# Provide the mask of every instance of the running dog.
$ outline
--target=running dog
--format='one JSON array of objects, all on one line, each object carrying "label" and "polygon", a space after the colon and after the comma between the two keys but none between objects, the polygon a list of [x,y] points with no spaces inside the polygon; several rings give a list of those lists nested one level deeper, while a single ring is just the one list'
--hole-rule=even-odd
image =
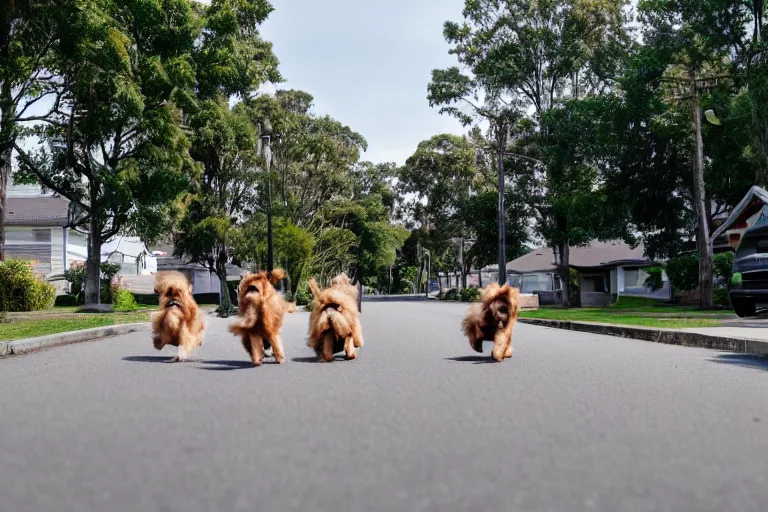
[{"label": "running dog", "polygon": [[482,353],[482,341],[493,341],[492,358],[499,362],[512,357],[513,352],[512,339],[513,330],[519,314],[519,290],[506,284],[502,286],[494,283],[485,288],[480,303],[471,305],[462,323],[462,328],[469,340],[470,346],[477,352]]},{"label": "running dog", "polygon": [[314,279],[310,279],[308,283],[313,296],[312,311],[310,317],[309,335],[307,345],[314,349],[320,362],[334,362],[334,354],[344,351],[347,359],[355,359],[357,355],[356,349],[362,348],[364,344],[357,306],[358,291],[351,283],[347,275],[343,273],[331,280],[331,285],[322,291]]},{"label": "running dog", "polygon": [[152,323],[152,338],[154,346],[158,351],[166,345],[178,346],[178,354],[171,362],[187,360],[193,351],[202,345],[205,326],[203,316],[192,294],[192,286],[181,272],[159,272],[156,277],[154,292],[159,295],[160,311],[153,314]]},{"label": "running dog", "polygon": [[285,360],[283,345],[279,335],[286,312],[292,313],[296,311],[296,304],[287,302],[279,292],[273,286],[285,277],[285,272],[281,269],[276,269],[268,273],[263,271],[246,274],[241,280],[238,291],[239,317],[229,327],[230,332],[241,337],[244,348],[250,354],[254,366],[260,366],[265,356],[265,351],[271,349],[277,363],[282,364]]}]

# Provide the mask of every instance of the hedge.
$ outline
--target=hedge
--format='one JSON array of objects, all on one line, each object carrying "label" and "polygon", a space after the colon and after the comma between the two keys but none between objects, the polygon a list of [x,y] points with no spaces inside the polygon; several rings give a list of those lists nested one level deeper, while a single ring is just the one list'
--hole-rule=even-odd
[{"label": "hedge", "polygon": [[0,311],[7,312],[21,312],[45,310],[50,309],[54,306],[56,294],[54,287],[33,273],[30,263],[22,260],[10,259],[0,262]]}]

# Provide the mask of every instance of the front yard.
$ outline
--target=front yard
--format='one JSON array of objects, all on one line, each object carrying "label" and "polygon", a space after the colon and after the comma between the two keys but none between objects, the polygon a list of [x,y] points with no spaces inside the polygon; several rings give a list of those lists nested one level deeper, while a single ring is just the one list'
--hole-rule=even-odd
[{"label": "front yard", "polygon": [[521,311],[520,318],[529,318],[568,321],[576,321],[663,328],[682,328],[715,327],[722,325],[722,321],[735,317],[729,310],[702,311],[695,308],[664,305],[646,299],[622,298],[616,305],[606,308],[575,308],[571,309],[555,308],[543,308],[533,311]]},{"label": "front yard", "polygon": [[148,322],[150,317],[151,310],[146,309],[133,312],[96,314],[90,313],[75,313],[72,309],[71,314],[67,314],[67,310],[57,308],[51,311],[42,312],[19,318],[10,317],[6,323],[0,323],[0,341],[5,341],[28,338],[79,330],[120,324]]}]

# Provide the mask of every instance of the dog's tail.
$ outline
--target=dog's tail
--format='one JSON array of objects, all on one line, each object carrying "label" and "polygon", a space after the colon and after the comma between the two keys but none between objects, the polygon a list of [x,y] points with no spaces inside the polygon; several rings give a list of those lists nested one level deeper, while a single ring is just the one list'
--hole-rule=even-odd
[{"label": "dog's tail", "polygon": [[313,297],[317,297],[320,293],[321,291],[319,286],[314,278],[310,278],[308,282],[308,285],[310,289],[313,296]]},{"label": "dog's tail", "polygon": [[233,334],[241,336],[254,327],[257,320],[257,314],[254,307],[250,307],[229,325],[228,330]]},{"label": "dog's tail", "polygon": [[465,317],[462,321],[461,326],[464,333],[468,338],[471,348],[479,353],[482,353],[482,332],[480,328],[480,323],[482,320],[482,309],[476,305],[472,305],[469,309]]}]

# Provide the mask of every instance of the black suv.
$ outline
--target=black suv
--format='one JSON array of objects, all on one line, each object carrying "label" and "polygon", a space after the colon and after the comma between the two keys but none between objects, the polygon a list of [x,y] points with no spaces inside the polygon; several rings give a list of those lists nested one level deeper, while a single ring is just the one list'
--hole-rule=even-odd
[{"label": "black suv", "polygon": [[729,294],[732,306],[736,314],[740,317],[756,316],[756,304],[768,302],[768,224],[748,229],[743,235],[734,258]]}]

